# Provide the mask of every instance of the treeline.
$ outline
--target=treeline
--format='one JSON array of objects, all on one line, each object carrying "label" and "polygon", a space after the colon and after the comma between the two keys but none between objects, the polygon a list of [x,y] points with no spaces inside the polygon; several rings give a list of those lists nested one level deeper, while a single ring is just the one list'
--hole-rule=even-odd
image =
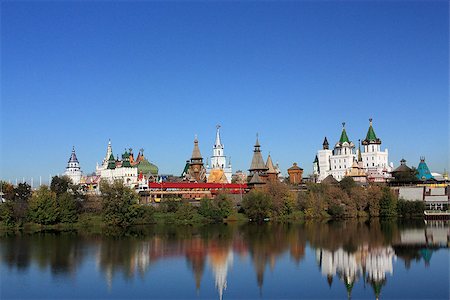
[{"label": "treeline", "polygon": [[221,222],[236,212],[228,195],[220,194],[214,199],[201,199],[199,206],[194,206],[187,202],[173,199],[164,200],[157,208],[150,205],[139,204],[139,196],[135,191],[118,181],[111,184],[105,181],[100,182],[101,196],[91,196],[87,197],[81,193],[80,187],[72,184],[69,178],[64,176],[60,177],[56,176],[52,178],[50,187],[43,185],[37,190],[33,192],[28,184],[22,183],[15,188],[9,184],[2,181],[2,188],[5,193],[6,202],[0,205],[0,223],[5,226],[12,227],[22,227],[26,224],[52,225],[61,224],[78,225],[83,227],[103,225],[125,227],[132,225],[159,223],[189,224],[198,223]]},{"label": "treeline", "polygon": [[337,218],[372,217],[381,217],[385,218],[398,217],[414,217],[423,216],[425,206],[423,201],[406,201],[398,198],[389,187],[375,184],[371,184],[366,187],[358,185],[350,177],[346,177],[336,185],[326,184],[309,184],[306,192],[299,194],[299,204],[300,208],[304,213],[306,218],[328,217]]},{"label": "treeline", "polygon": [[425,208],[424,201],[406,201],[398,198],[389,187],[374,184],[364,187],[356,184],[351,177],[347,177],[337,184],[307,184],[307,191],[294,192],[290,191],[288,186],[278,182],[266,184],[262,189],[250,191],[245,197],[242,203],[243,212],[252,220],[259,221],[267,219],[284,221],[302,218],[310,219],[327,218],[337,219],[363,217],[380,217],[384,218],[401,217],[422,217]]},{"label": "treeline", "polygon": [[362,217],[414,217],[423,215],[424,205],[422,201],[412,202],[400,200],[388,187],[376,185],[364,187],[358,185],[350,178],[345,178],[337,185],[319,184],[309,184],[306,191],[291,191],[288,185],[278,182],[267,183],[263,188],[255,189],[246,194],[240,204],[233,202],[230,195],[220,194],[214,199],[202,199],[195,205],[188,202],[174,199],[163,200],[157,208],[150,205],[139,204],[139,197],[137,193],[120,182],[110,183],[102,181],[100,185],[101,196],[91,196],[87,197],[80,192],[80,187],[72,184],[69,178],[54,176],[49,186],[42,186],[32,193],[30,185],[22,183],[15,187],[2,182],[6,202],[0,205],[0,222],[5,226],[21,227],[27,223],[46,225],[65,224],[77,224],[81,226],[106,225],[125,227],[132,225],[160,223],[187,224],[221,222],[225,220],[250,220],[260,222],[265,220],[282,221],[291,221],[305,219],[332,218],[336,219]]}]

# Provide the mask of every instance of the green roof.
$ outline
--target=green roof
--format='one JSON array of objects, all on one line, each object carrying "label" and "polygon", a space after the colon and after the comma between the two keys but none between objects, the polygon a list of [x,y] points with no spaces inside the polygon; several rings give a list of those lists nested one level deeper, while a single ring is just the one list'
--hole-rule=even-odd
[{"label": "green roof", "polygon": [[339,141],[340,143],[344,143],[345,142],[350,143],[349,139],[346,132],[345,127],[344,127],[342,131],[341,136]]},{"label": "green roof", "polygon": [[114,169],[116,168],[116,164],[115,159],[112,153],[111,154],[108,160],[108,164],[107,169]]},{"label": "green roof", "polygon": [[138,173],[147,174],[158,175],[158,172],[159,170],[157,166],[151,163],[146,159],[142,159],[137,166],[138,170]]},{"label": "green roof", "polygon": [[373,128],[372,125],[370,125],[366,136],[366,141],[377,141],[377,138]]}]

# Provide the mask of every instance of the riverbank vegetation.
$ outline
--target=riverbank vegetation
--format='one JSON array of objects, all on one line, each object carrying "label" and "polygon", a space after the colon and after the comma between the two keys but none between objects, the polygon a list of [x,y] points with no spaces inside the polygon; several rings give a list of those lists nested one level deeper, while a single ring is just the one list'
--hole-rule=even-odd
[{"label": "riverbank vegetation", "polygon": [[202,199],[193,203],[178,199],[165,199],[157,206],[146,204],[139,204],[139,197],[137,193],[120,182],[111,183],[101,182],[101,196],[86,196],[80,192],[79,186],[73,185],[68,178],[54,176],[50,186],[42,186],[32,193],[30,185],[22,183],[14,187],[2,182],[6,202],[0,205],[0,226],[11,228],[82,228],[108,226],[128,227],[132,225],[157,224],[190,224],[213,223],[228,221],[253,221],[260,222],[270,220],[276,222],[289,222],[307,219],[334,219],[379,217],[386,218],[404,217],[402,218],[423,217],[424,205],[422,201],[413,202],[400,199],[388,187],[379,185],[359,186],[350,178],[345,178],[337,185],[321,184],[308,184],[305,190],[299,190],[280,182],[271,182],[258,189],[254,189],[247,193],[239,203],[233,200],[230,195],[220,194],[214,199]]}]

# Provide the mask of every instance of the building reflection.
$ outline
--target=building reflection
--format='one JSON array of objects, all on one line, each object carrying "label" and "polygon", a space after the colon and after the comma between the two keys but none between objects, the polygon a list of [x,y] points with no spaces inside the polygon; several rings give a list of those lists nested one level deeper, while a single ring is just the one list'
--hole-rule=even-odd
[{"label": "building reflection", "polygon": [[0,240],[0,257],[2,265],[24,272],[32,265],[37,265],[40,270],[49,270],[53,276],[75,276],[79,268],[87,258],[94,258],[98,270],[103,274],[108,287],[113,288],[116,273],[128,280],[138,277],[145,278],[155,263],[176,258],[184,258],[195,283],[195,288],[199,294],[207,270],[214,282],[218,299],[225,298],[230,278],[235,277],[231,272],[235,262],[248,258],[254,268],[256,280],[255,284],[262,292],[265,271],[269,268],[274,270],[279,259],[286,256],[301,268],[305,255],[306,244],[315,252],[315,256],[325,283],[331,286],[339,281],[346,287],[348,297],[351,297],[355,283],[359,281],[372,287],[376,298],[380,296],[383,286],[389,283],[389,277],[394,275],[394,263],[399,258],[408,269],[412,262],[423,263],[429,265],[434,252],[441,248],[448,248],[450,239],[448,223],[415,224],[404,226],[376,222],[364,223],[351,222],[324,224],[311,223],[299,225],[251,224],[240,226],[235,225],[194,227],[149,227],[114,236],[85,235],[81,233],[43,233],[39,234],[3,236]]},{"label": "building reflection", "polygon": [[392,247],[382,247],[370,248],[367,244],[359,247],[355,252],[351,253],[340,248],[335,251],[331,251],[324,249],[316,249],[316,258],[321,270],[322,275],[327,278],[328,284],[331,285],[335,276],[336,276],[344,283],[347,290],[348,296],[350,299],[354,284],[362,277],[365,283],[370,283],[376,292],[377,299],[381,291],[381,286],[385,284],[387,274],[393,275],[393,261],[397,258]]}]

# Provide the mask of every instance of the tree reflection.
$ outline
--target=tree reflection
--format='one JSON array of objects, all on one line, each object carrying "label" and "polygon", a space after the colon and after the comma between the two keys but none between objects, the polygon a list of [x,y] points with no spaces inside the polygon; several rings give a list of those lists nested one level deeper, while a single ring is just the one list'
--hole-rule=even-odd
[{"label": "tree reflection", "polygon": [[115,275],[119,274],[126,280],[131,280],[137,276],[144,278],[155,262],[181,257],[185,258],[187,268],[192,274],[197,292],[201,289],[201,283],[208,265],[211,270],[219,298],[223,296],[227,288],[227,279],[236,257],[249,257],[255,272],[257,286],[261,291],[264,284],[264,275],[267,268],[274,269],[278,259],[287,254],[295,264],[301,266],[304,257],[307,243],[315,252],[317,262],[325,284],[331,287],[336,279],[346,287],[348,297],[351,297],[355,283],[360,281],[371,286],[376,297],[381,295],[382,287],[388,284],[388,277],[393,274],[393,263],[397,258],[402,260],[408,269],[413,261],[428,265],[433,257],[433,252],[442,247],[448,248],[449,240],[449,230],[448,223],[437,224],[382,222],[376,219],[365,222],[350,220],[335,222],[307,222],[303,224],[278,224],[274,223],[237,225],[177,226],[158,226],[136,227],[126,230],[110,228],[101,235],[87,234],[83,232],[45,232],[34,234],[3,235],[0,240],[0,255],[1,263],[9,268],[25,273],[33,264],[41,270],[48,271],[54,276],[74,276],[85,258],[94,258],[97,269],[102,272],[109,287],[113,285]]}]

